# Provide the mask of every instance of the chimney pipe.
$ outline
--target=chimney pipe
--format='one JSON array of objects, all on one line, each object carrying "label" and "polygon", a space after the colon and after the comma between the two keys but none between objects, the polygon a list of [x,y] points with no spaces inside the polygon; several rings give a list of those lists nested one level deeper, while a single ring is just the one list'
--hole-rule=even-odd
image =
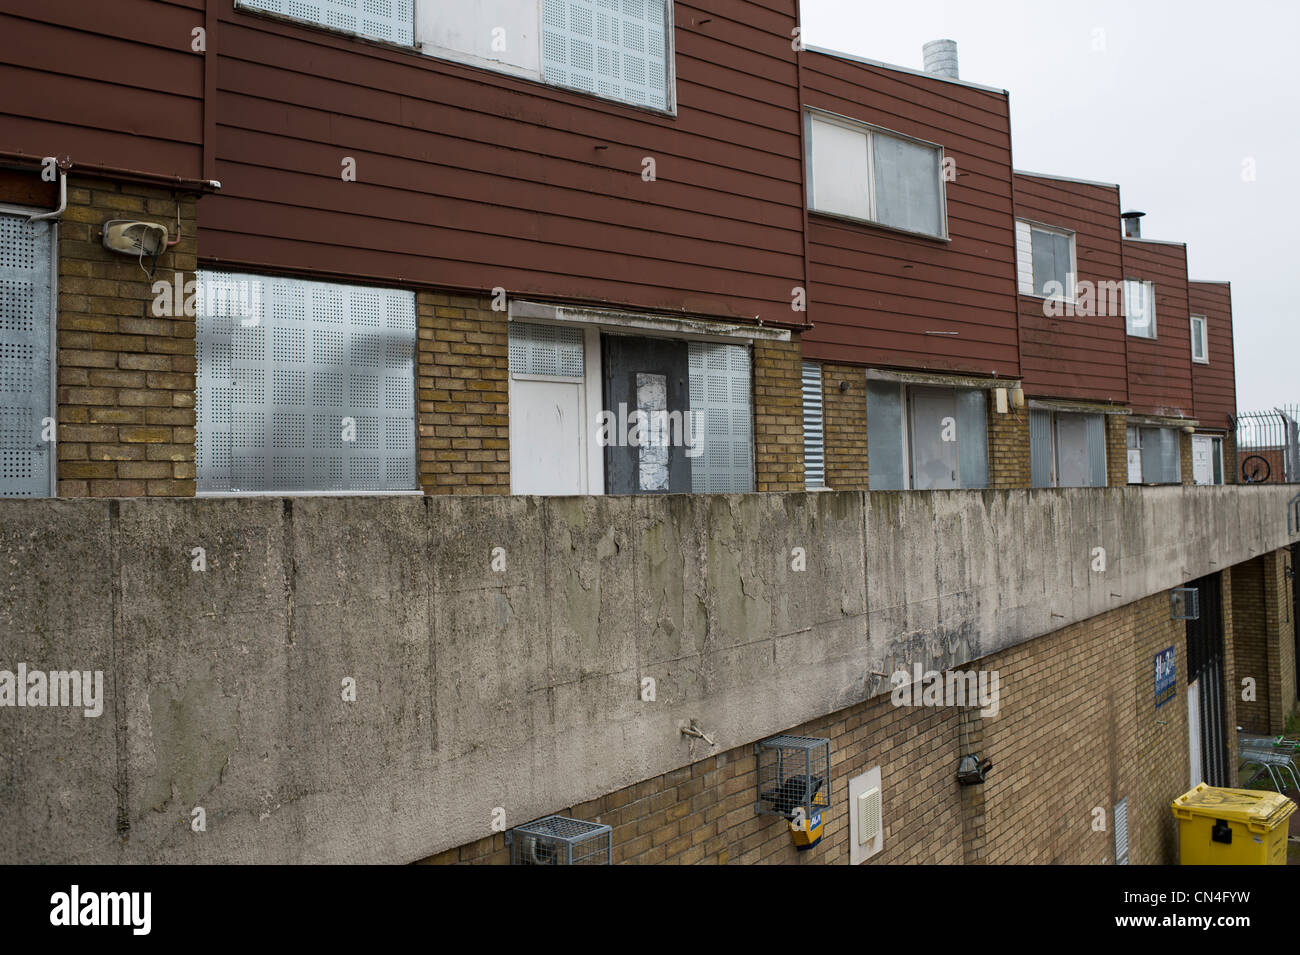
[{"label": "chimney pipe", "polygon": [[1146,213],[1139,211],[1131,210],[1121,214],[1124,225],[1124,236],[1131,238],[1141,238],[1141,225],[1140,220]]},{"label": "chimney pipe", "polygon": [[955,41],[948,39],[939,39],[924,44],[923,51],[924,69],[926,73],[936,76],[951,79],[959,79],[957,45]]}]

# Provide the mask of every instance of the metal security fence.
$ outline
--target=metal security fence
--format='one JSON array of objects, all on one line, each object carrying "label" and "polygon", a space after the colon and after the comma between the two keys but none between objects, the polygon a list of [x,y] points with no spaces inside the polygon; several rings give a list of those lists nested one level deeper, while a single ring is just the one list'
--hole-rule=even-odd
[{"label": "metal security fence", "polygon": [[1282,405],[1266,411],[1240,413],[1236,419],[1237,464],[1241,480],[1246,483],[1300,483],[1300,405]]}]

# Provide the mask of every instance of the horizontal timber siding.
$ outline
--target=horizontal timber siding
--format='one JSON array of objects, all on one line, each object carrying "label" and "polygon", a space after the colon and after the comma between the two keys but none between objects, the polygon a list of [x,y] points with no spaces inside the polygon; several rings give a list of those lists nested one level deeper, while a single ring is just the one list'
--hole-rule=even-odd
[{"label": "horizontal timber siding", "polygon": [[[1025,390],[1031,395],[1124,403],[1128,398],[1124,319],[1121,306],[1110,315],[1047,316],[1044,298],[1021,294],[1019,298],[1022,372]],[[1022,174],[1015,175],[1016,218],[1075,232],[1077,281],[1091,283],[1094,292],[1105,283],[1120,283],[1123,279],[1120,208],[1118,187]],[[1096,312],[1104,310],[1101,302],[1094,298]]]},{"label": "horizontal timber siding", "polygon": [[870,365],[939,369],[1011,376],[1018,375],[1014,230],[1009,112],[1006,95],[809,51],[802,53],[803,106],[822,109],[940,145],[956,163],[957,181],[946,183],[949,243],[809,213],[809,318],[816,327],[804,335],[804,352],[808,358]]}]

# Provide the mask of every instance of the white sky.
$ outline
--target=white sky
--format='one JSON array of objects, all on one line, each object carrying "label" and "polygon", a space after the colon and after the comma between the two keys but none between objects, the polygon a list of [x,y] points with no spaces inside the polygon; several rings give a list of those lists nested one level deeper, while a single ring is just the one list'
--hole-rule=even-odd
[{"label": "white sky", "polygon": [[[1019,169],[1120,184],[1122,208],[1144,210],[1143,237],[1188,243],[1189,278],[1232,282],[1239,412],[1300,402],[1300,311],[1286,284],[1300,278],[1295,242],[1288,237],[1300,211],[1300,63],[1300,3],[1295,0],[1083,0],[974,0],[884,4],[859,0],[801,0],[804,42],[920,70],[923,42],[941,37],[957,40],[961,78],[1010,91],[1014,164]],[[1243,160],[1254,159],[1256,181],[1243,181]]]}]

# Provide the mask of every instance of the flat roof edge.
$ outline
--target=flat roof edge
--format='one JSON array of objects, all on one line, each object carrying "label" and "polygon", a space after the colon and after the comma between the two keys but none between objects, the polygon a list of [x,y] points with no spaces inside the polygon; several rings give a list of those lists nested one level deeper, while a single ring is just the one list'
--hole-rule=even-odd
[{"label": "flat roof edge", "polygon": [[1119,189],[1119,184],[1050,174],[1018,169],[1013,169],[1013,175],[1020,175],[1035,178],[1039,178],[1076,183],[1101,187]]},{"label": "flat roof edge", "polygon": [[804,51],[833,57],[887,70],[919,76],[938,81],[1010,97],[1008,90],[975,83],[964,80],[935,75],[927,72],[871,59],[848,53],[805,44]]},{"label": "flat roof edge", "polygon": [[1158,244],[1173,246],[1178,246],[1186,248],[1187,244],[1185,241],[1183,242],[1168,240],[1160,240],[1142,237],[1138,237],[1122,236],[1123,241],[1140,242]]}]

